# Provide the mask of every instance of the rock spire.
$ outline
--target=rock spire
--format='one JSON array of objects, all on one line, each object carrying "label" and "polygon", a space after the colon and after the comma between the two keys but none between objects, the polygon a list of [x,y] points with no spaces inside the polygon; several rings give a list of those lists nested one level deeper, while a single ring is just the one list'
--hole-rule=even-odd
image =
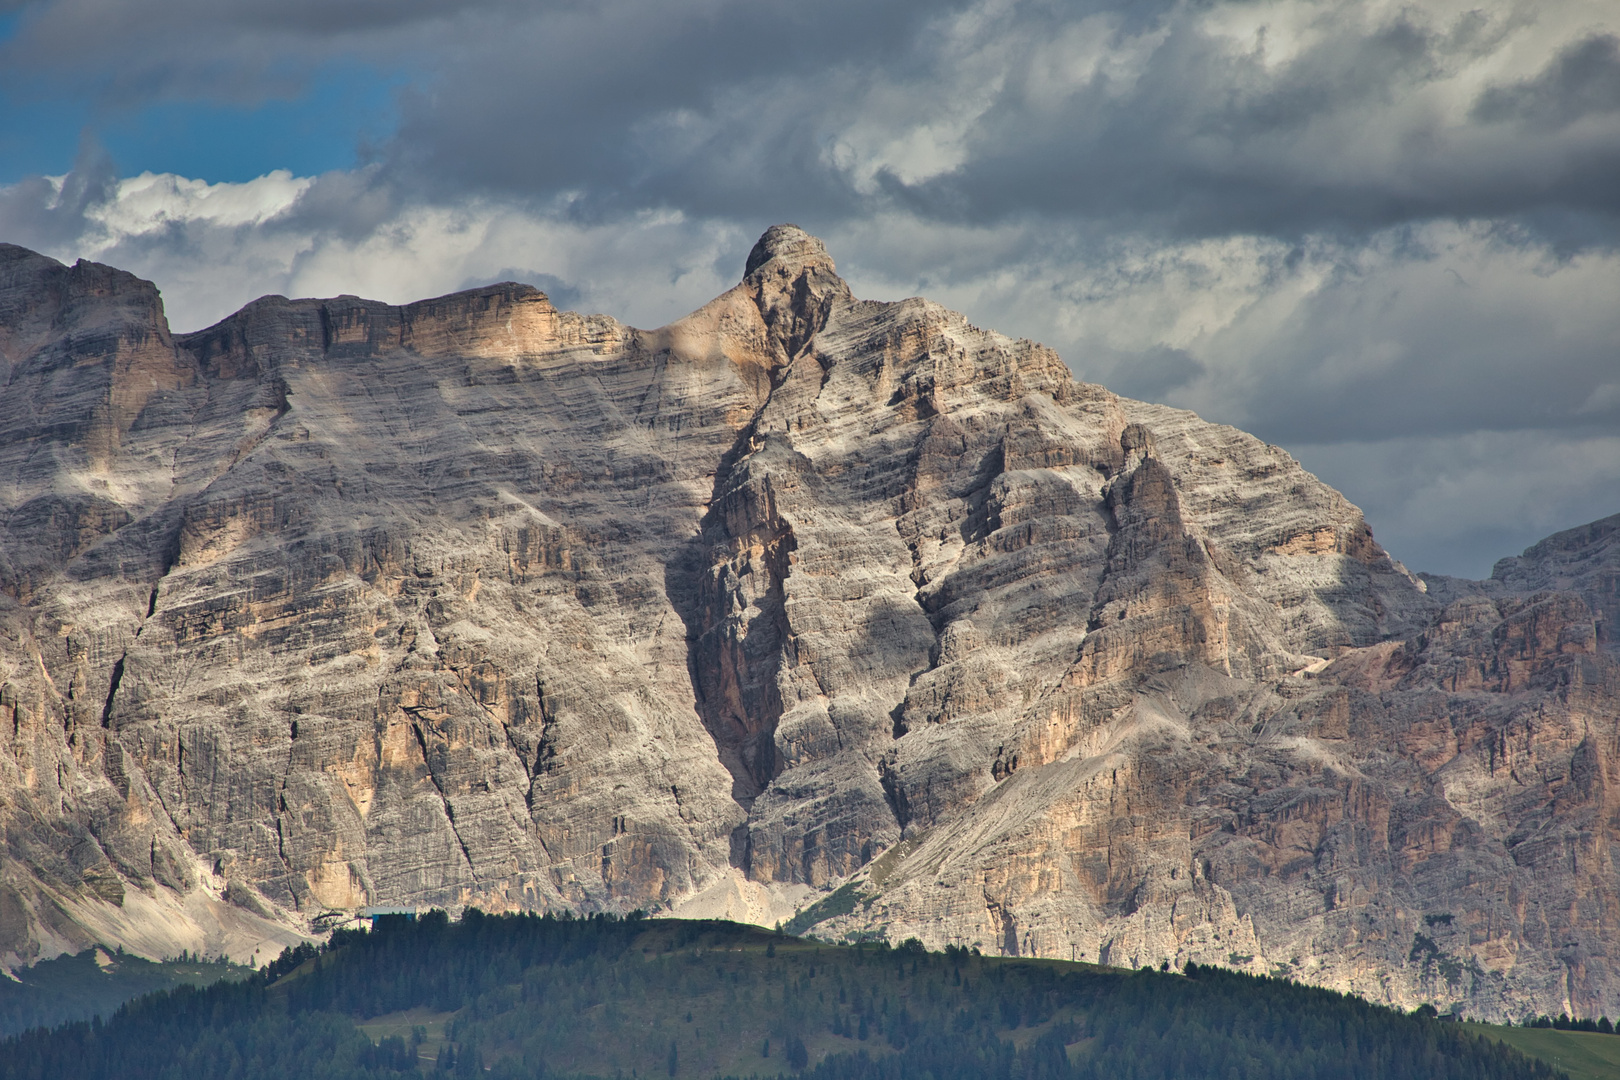
[{"label": "rock spire", "polygon": [[206,331],[171,337],[154,287],[117,270],[0,247],[0,823],[0,963],[101,942],[151,954],[267,950],[373,905],[659,911],[800,923],[826,936],[870,935],[1116,964],[1211,962],[1300,978],[1402,1006],[1461,1003],[1472,1016],[1619,1015],[1620,672],[1612,630],[1620,554],[1613,519],[1551,538],[1479,582],[1413,578],[1378,545],[1359,511],[1281,451],[1237,430],[1077,381],[1052,350],[983,330],[928,300],[857,301],[818,239],[785,224],[764,233],[737,286],[678,323],[648,331],[558,310],[536,289],[507,283],[411,304],[265,297]]}]

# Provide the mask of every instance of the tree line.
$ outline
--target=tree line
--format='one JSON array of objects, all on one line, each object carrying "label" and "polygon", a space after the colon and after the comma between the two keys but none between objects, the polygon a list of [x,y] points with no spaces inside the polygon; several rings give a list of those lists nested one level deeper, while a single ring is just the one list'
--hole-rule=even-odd
[{"label": "tree line", "polygon": [[[1183,972],[1125,971],[1049,961],[983,957],[959,948],[930,953],[916,941],[835,946],[733,924],[607,916],[487,915],[471,909],[455,923],[440,912],[372,931],[339,931],[325,944],[291,948],[252,979],[204,988],[180,987],[128,1003],[109,1019],[29,1032],[0,1043],[0,1075],[10,1080],[431,1080],[569,1078],[798,1077],[813,1080],[1553,1080],[1549,1067],[1453,1024],[1375,1006],[1361,999],[1276,979],[1191,964]],[[355,1025],[412,1011],[429,1018],[402,1035],[371,1039]]]}]

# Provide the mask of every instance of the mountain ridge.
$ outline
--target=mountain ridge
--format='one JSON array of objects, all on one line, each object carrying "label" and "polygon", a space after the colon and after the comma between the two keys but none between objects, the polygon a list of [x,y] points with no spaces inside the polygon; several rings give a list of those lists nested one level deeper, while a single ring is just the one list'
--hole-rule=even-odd
[{"label": "mountain ridge", "polygon": [[1608,627],[1619,557],[1605,520],[1532,548],[1485,584],[1413,576],[1381,550],[1357,509],[1283,453],[1242,432],[1076,381],[1051,349],[987,332],[928,300],[858,301],[818,239],[778,225],[750,253],[742,283],[685,318],[650,332],[556,310],[538,289],[507,283],[406,305],[266,297],[201,332],[169,335],[155,287],[120,272],[0,247],[1,470],[0,645],[8,863],[0,875],[0,950],[14,962],[96,940],[164,953],[288,941],[370,903],[752,915],[770,922],[847,883],[862,899],[815,930],[1110,962],[1233,961],[1408,1006],[1442,997],[1484,1017],[1620,1011],[1607,963],[1620,929],[1612,856],[1618,683]]}]

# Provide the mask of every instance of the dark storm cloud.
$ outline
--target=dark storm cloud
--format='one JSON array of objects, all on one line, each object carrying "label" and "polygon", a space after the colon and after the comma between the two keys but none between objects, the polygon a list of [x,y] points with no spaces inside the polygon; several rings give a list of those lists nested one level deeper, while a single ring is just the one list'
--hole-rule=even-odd
[{"label": "dark storm cloud", "polygon": [[[262,4],[60,0],[25,8],[22,31],[0,58],[14,74],[80,71],[113,103],[201,94],[249,99],[287,93],[322,65],[349,55],[405,77],[399,133],[376,151],[385,168],[371,179],[442,199],[474,191],[557,203],[582,221],[665,207],[701,217],[772,217],[780,206],[826,223],[888,207],[943,220],[987,222],[1030,216],[1182,236],[1250,232],[1292,237],[1324,229],[1364,230],[1439,217],[1522,217],[1551,210],[1620,215],[1620,137],[1569,130],[1581,119],[1615,120],[1620,71],[1614,36],[1594,33],[1569,43],[1536,75],[1488,88],[1473,101],[1439,102],[1461,69],[1510,49],[1532,30],[1512,9],[1448,16],[1362,4],[1296,5],[1303,44],[1292,47],[1262,24],[1232,35],[1211,16],[1231,6],[1112,3],[866,3],[862,0],[723,0],[516,4],[493,0]],[[943,160],[916,162],[895,148],[949,126]],[[1105,59],[1088,67],[1073,60],[1089,50]]]},{"label": "dark storm cloud", "polygon": [[[1426,25],[1409,10],[1367,33],[1345,24],[1272,70],[1261,47],[1242,53],[1186,24],[1174,26],[1126,92],[1099,80],[1077,86],[1058,102],[1039,107],[1025,81],[1014,79],[975,131],[963,167],[919,186],[894,186],[924,212],[988,218],[1027,210],[1057,217],[1082,216],[1187,235],[1251,232],[1290,236],[1326,229],[1372,229],[1433,218],[1523,215],[1547,207],[1574,208],[1609,216],[1620,212],[1620,139],[1559,141],[1556,132],[1498,134],[1479,124],[1435,122],[1433,107],[1411,104],[1506,35],[1471,12],[1449,27]],[[1480,121],[1508,110],[1554,112],[1563,120],[1577,107],[1592,111],[1607,103],[1614,39],[1605,37],[1570,49],[1547,72],[1473,110]]]},{"label": "dark storm cloud", "polygon": [[1589,116],[1620,113],[1620,39],[1611,34],[1592,35],[1565,48],[1545,70],[1535,77],[1510,86],[1493,87],[1479,97],[1472,112],[1475,118],[1487,123],[1512,120],[1528,124],[1549,124],[1562,127]]},{"label": "dark storm cloud", "polygon": [[296,0],[273,4],[187,0],[36,0],[18,5],[18,25],[12,39],[0,46],[0,85],[13,92],[89,93],[104,110],[132,109],[156,102],[179,100],[253,102],[297,93],[313,70],[338,58],[386,61],[390,56],[407,58],[464,15],[497,6],[501,0],[359,0],[343,3]]},{"label": "dark storm cloud", "polygon": [[[1600,36],[1569,46],[1539,75],[1437,119],[1433,97],[1465,66],[1490,56],[1527,31],[1514,18],[1470,12],[1447,22],[1408,8],[1376,21],[1358,4],[1316,10],[1314,42],[1278,62],[1261,31],[1248,43],[1214,35],[1189,7],[1017,4],[977,10],[835,2],[827,4],[609,5],[499,22],[499,32],[459,43],[463,51],[406,99],[404,125],[391,153],[399,176],[428,179],[444,188],[575,195],[574,213],[605,216],[654,205],[700,215],[766,214],[784,204],[830,219],[890,206],[945,220],[992,221],[1027,215],[1184,235],[1248,232],[1295,236],[1325,228],[1363,230],[1438,217],[1525,216],[1552,208],[1613,217],[1620,209],[1620,141],[1545,127],[1501,132],[1499,118],[1601,114],[1612,96],[1613,38]],[[899,141],[974,96],[985,102],[958,124],[959,164],[914,178],[881,147],[841,155],[856,128],[885,128]],[[1131,70],[1063,73],[1061,49],[1066,43],[1141,54]]]},{"label": "dark storm cloud", "polygon": [[391,157],[399,174],[449,186],[527,194],[571,194],[580,216],[620,213],[648,206],[677,208],[700,215],[737,215],[787,205],[840,214],[857,208],[859,200],[823,157],[826,140],[857,103],[859,90],[877,71],[900,72],[917,61],[918,40],[949,8],[944,5],[837,0],[811,5],[785,0],[751,0],[679,5],[620,0],[502,27],[502,33],[469,41],[455,69],[441,71],[404,100],[404,120]]}]

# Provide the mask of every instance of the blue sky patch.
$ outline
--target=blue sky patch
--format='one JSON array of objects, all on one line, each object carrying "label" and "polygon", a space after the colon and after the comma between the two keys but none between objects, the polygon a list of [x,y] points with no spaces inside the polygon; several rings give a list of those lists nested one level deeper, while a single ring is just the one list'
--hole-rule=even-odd
[{"label": "blue sky patch", "polygon": [[[249,180],[279,168],[298,175],[313,175],[358,164],[362,146],[378,144],[393,132],[398,122],[394,91],[405,82],[362,65],[344,65],[317,74],[299,97],[247,106],[192,102],[164,102],[127,112],[100,107],[87,96],[49,98],[0,90],[0,184],[11,184],[27,176],[62,174],[72,167],[83,137],[87,135],[107,151],[119,176],[169,172],[213,182]],[[15,28],[16,16],[0,16],[0,39]]]}]

